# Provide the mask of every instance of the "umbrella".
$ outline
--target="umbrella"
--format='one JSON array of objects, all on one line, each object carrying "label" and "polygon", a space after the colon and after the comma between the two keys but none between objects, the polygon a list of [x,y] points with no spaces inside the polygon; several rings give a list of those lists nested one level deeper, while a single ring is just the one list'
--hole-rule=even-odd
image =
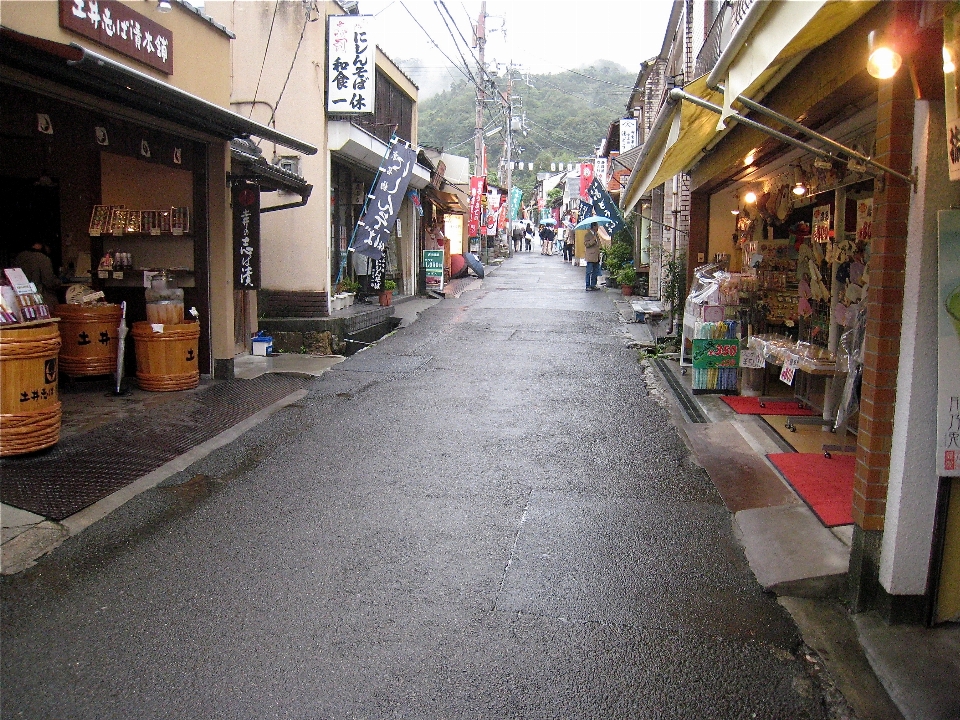
[{"label": "umbrella", "polygon": [[467,266],[480,278],[484,278],[484,266],[478,257],[471,253],[465,253],[463,256]]},{"label": "umbrella", "polygon": [[592,223],[597,223],[601,225],[607,224],[611,224],[613,221],[609,218],[601,216],[595,216],[595,215],[583,219],[576,224],[575,229],[588,229]]},{"label": "umbrella", "polygon": [[126,394],[123,388],[124,360],[125,354],[125,340],[128,333],[128,327],[126,323],[126,300],[121,303],[121,319],[118,328],[118,339],[117,362],[115,373],[115,386],[114,395],[122,395]]},{"label": "umbrella", "polygon": [[541,220],[541,224],[548,225],[555,225],[557,221],[553,218],[552,217]]}]

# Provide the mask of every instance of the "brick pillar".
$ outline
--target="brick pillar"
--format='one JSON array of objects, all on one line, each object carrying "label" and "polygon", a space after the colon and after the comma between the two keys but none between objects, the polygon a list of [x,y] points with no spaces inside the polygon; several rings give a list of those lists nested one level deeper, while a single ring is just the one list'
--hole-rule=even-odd
[{"label": "brick pillar", "polygon": [[[882,188],[874,192],[874,218],[870,257],[867,318],[853,506],[855,535],[850,564],[850,587],[854,610],[859,611],[869,606],[878,589],[877,567],[885,514],[899,357],[905,273],[907,226],[912,187],[901,180],[887,176]],[[892,80],[879,82],[875,161],[906,175],[912,174],[914,95],[908,72],[900,72]]]}]

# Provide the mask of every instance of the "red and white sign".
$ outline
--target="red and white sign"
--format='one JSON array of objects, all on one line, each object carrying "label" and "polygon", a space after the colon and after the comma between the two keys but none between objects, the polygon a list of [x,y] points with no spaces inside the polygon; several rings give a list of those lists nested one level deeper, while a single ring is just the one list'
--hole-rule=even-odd
[{"label": "red and white sign", "polygon": [[470,183],[470,200],[468,230],[469,237],[479,237],[482,217],[482,198],[485,182],[485,178],[477,176],[472,176]]},{"label": "red and white sign", "polygon": [[169,75],[173,73],[173,32],[116,0],[59,0],[59,21],[61,26]]},{"label": "red and white sign", "polygon": [[830,239],[831,210],[829,205],[814,207],[813,214],[812,242],[827,243]]},{"label": "red and white sign", "polygon": [[587,190],[592,182],[594,175],[594,168],[592,164],[586,163],[582,163],[580,166],[580,196],[583,198],[588,198]]}]

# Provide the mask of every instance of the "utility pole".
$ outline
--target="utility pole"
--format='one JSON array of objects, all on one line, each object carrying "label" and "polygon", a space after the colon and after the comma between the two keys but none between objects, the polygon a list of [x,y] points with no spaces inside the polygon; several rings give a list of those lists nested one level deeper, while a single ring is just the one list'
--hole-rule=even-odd
[{"label": "utility pole", "polygon": [[485,93],[483,89],[485,82],[485,68],[486,18],[486,1],[482,0],[480,14],[475,29],[475,45],[478,50],[478,66],[476,96],[475,136],[475,175],[480,176],[482,172],[483,138],[483,108],[485,100]]},{"label": "utility pole", "polygon": [[[507,206],[507,213],[509,218],[512,184],[512,89],[513,77],[511,64],[507,71],[506,110],[506,134],[505,147],[506,163],[505,168],[506,172]],[[513,229],[508,221],[508,230],[507,239],[508,255],[513,255],[513,250],[512,233]]]},{"label": "utility pole", "polygon": [[[485,93],[483,89],[485,85],[485,67],[484,52],[486,40],[486,0],[482,0],[479,17],[474,30],[475,45],[478,50],[478,64],[476,98],[475,145],[475,175],[480,177],[483,173],[483,146],[484,142],[483,119],[483,107],[485,100]],[[485,227],[480,229],[480,255],[486,262],[488,258],[487,241]]]}]

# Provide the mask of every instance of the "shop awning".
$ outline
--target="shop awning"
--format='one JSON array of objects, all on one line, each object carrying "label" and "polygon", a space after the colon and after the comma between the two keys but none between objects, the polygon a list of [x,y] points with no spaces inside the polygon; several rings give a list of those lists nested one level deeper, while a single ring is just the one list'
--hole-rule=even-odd
[{"label": "shop awning", "polygon": [[707,87],[715,87],[722,83],[725,89],[723,105],[724,111],[719,126],[731,111],[731,104],[740,94],[757,101],[763,98],[757,91],[776,83],[811,51],[837,35],[863,16],[877,4],[875,0],[805,0],[801,2],[758,2],[753,4],[707,79]]},{"label": "shop awning", "polygon": [[89,94],[179,125],[226,139],[257,137],[308,155],[316,154],[318,150],[315,146],[244,117],[74,43],[68,45],[30,36],[5,28],[0,28],[0,63]]},{"label": "shop awning", "polygon": [[[376,172],[387,150],[387,144],[368,132],[348,121],[328,121],[327,126],[329,152],[348,159],[371,171]],[[415,163],[409,186],[420,190],[430,184],[431,177],[430,169]]]},{"label": "shop awning", "polygon": [[[669,98],[662,108],[648,139],[642,147],[623,196],[622,206],[625,212],[631,210],[643,195],[677,174],[685,171],[695,163],[718,133],[716,126],[716,114],[690,103],[681,103]],[[706,77],[702,77],[686,86],[685,91],[713,103],[718,103],[722,97],[720,91],[712,91],[706,87]]]},{"label": "shop awning", "polygon": [[[874,0],[805,0],[801,2],[755,2],[741,22],[711,73],[685,86],[684,91],[713,105],[724,106],[728,117],[732,111],[730,106],[739,94],[758,102],[810,52],[843,31],[877,4]],[[669,99],[662,107],[649,138],[644,146],[624,196],[622,208],[629,211],[643,195],[675,175],[689,170],[730,128],[713,111],[690,103]],[[714,90],[722,84],[726,91]]]},{"label": "shop awning", "polygon": [[424,195],[432,202],[436,205],[446,214],[465,214],[468,210],[457,194],[434,189],[431,185],[424,189]]},{"label": "shop awning", "polygon": [[300,201],[269,206],[261,207],[261,213],[302,206],[306,204],[312,192],[313,186],[300,176],[268,163],[254,144],[245,140],[231,140],[232,177],[256,179],[262,192],[280,191],[301,196]]}]

